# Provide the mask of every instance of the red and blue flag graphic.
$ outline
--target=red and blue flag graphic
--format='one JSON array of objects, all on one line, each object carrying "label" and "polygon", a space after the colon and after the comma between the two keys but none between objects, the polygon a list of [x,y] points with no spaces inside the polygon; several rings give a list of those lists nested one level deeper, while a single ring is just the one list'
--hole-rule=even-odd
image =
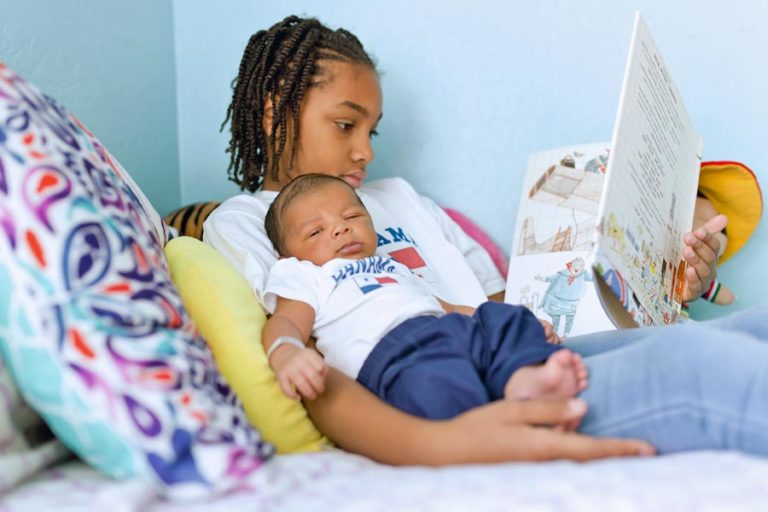
[{"label": "red and blue flag graphic", "polygon": [[426,263],[421,257],[418,251],[413,247],[408,247],[406,248],[397,250],[389,253],[390,257],[409,268],[411,270],[426,267]]},{"label": "red and blue flag graphic", "polygon": [[390,284],[397,283],[397,280],[391,277],[383,276],[385,277],[359,276],[352,277],[353,278],[359,289],[365,294],[377,289],[386,284]]}]

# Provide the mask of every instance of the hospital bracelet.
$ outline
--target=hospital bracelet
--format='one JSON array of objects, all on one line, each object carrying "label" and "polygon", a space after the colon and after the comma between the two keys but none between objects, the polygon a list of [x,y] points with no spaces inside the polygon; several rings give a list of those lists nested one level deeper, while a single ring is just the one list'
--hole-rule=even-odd
[{"label": "hospital bracelet", "polygon": [[268,350],[266,355],[268,361],[275,350],[279,347],[284,344],[288,344],[296,347],[300,349],[306,348],[306,345],[299,339],[293,336],[287,336],[285,335],[277,337]]}]

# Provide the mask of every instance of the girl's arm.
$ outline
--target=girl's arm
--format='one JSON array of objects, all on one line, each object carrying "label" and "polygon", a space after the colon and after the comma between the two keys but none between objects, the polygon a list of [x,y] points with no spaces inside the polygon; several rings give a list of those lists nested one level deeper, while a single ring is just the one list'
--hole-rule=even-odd
[{"label": "girl's arm", "polygon": [[605,457],[651,455],[655,450],[648,443],[632,440],[598,439],[576,433],[559,431],[550,427],[585,415],[586,405],[580,400],[538,400],[518,401],[500,400],[467,412],[450,420],[434,421],[411,416],[384,403],[359,384],[332,368],[327,376],[325,392],[316,399],[304,402],[314,422],[323,433],[343,449],[366,456],[383,463],[398,465],[437,465],[515,461],[551,460],[564,458],[583,461]]},{"label": "girl's arm", "polygon": [[435,295],[435,299],[439,302],[443,309],[447,313],[458,313],[463,314],[468,316],[472,316],[475,312],[475,308],[469,306],[457,305],[452,304],[444,301]]},{"label": "girl's arm", "polygon": [[488,300],[491,301],[500,302],[504,302],[505,294],[504,290],[499,292],[488,296]]}]

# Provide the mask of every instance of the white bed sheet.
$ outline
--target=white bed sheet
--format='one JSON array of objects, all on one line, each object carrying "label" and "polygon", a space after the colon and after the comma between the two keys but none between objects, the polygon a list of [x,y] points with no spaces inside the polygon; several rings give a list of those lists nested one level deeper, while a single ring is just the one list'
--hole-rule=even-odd
[{"label": "white bed sheet", "polygon": [[437,469],[421,467],[396,468],[380,465],[363,458],[339,451],[276,457],[253,476],[250,489],[201,503],[167,503],[158,498],[148,483],[139,480],[113,481],[78,462],[71,462],[46,470],[0,499],[0,512],[41,510],[140,511],[176,512],[181,511],[295,511],[300,512],[355,511],[505,511],[522,510],[545,511],[655,511],[666,510],[727,511],[768,511],[768,460],[731,452],[694,452],[651,459],[616,459],[582,464],[567,462],[458,466]]}]

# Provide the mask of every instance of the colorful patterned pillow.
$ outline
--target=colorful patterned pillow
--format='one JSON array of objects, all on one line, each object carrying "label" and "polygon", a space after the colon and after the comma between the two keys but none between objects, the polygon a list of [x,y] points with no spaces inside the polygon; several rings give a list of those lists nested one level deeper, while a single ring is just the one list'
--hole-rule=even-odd
[{"label": "colorful patterned pillow", "polygon": [[0,62],[0,350],[25,400],[40,413],[60,440],[89,463],[114,477],[148,475],[171,497],[203,496],[235,488],[274,451],[248,423],[237,399],[216,371],[211,353],[194,328],[171,281],[162,246],[165,236],[160,218],[124,170],[75,118]]}]

